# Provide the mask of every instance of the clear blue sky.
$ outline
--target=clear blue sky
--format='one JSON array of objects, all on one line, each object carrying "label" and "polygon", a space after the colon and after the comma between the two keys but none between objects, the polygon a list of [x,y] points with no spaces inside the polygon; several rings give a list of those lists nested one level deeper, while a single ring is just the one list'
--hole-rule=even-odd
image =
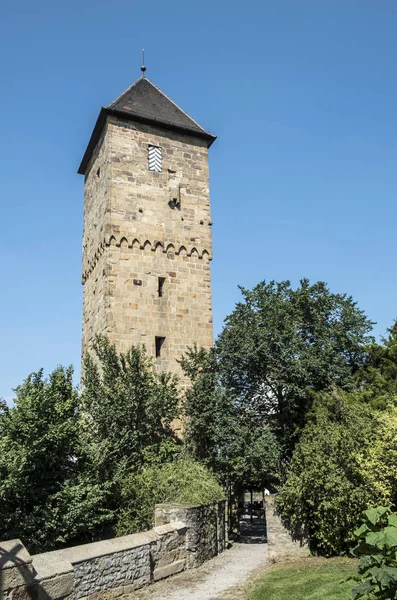
[{"label": "clear blue sky", "polygon": [[11,390],[31,372],[43,366],[47,373],[58,364],[74,364],[79,378],[82,290],[80,282],[83,202],[83,178],[75,174],[101,105],[109,104],[140,75],[141,48],[145,47],[148,77],[207,129],[219,136],[210,153],[214,256],[212,267],[215,332],[219,333],[224,319],[239,298],[238,283],[249,288],[264,279],[290,279],[295,285],[301,277],[325,280],[333,291],[349,293],[376,323],[375,334],[382,335],[397,315],[396,237],[397,205],[397,2],[393,0],[206,0],[84,1],[6,0],[1,9],[0,50],[2,61],[0,105],[0,162],[1,192],[0,397],[11,398]]}]

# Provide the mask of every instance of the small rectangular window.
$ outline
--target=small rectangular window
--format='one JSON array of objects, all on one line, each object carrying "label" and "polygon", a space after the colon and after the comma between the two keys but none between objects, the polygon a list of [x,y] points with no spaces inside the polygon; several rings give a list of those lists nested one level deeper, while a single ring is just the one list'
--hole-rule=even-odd
[{"label": "small rectangular window", "polygon": [[162,168],[162,151],[161,147],[156,146],[152,145],[148,145],[148,158],[149,170],[156,172],[161,172]]},{"label": "small rectangular window", "polygon": [[158,280],[158,297],[162,297],[163,295],[163,289],[165,281],[165,278],[163,277],[159,277]]},{"label": "small rectangular window", "polygon": [[165,337],[161,337],[157,336],[155,338],[155,352],[156,358],[159,358],[161,355],[161,350],[163,345],[165,341]]}]

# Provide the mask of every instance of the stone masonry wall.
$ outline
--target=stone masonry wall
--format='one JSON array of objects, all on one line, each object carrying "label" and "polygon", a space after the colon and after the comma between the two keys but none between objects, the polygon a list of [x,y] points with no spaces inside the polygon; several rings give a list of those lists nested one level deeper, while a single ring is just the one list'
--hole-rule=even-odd
[{"label": "stone masonry wall", "polygon": [[83,312],[82,351],[84,352],[90,345],[95,335],[106,335],[107,331],[107,326],[108,286],[108,278],[106,274],[108,270],[108,258],[106,254],[110,251],[105,247],[101,250],[102,254],[98,258],[96,263],[89,277],[85,283],[83,301]]},{"label": "stone masonry wall", "polygon": [[265,495],[266,515],[266,522],[268,549],[268,555],[270,560],[275,561],[289,557],[306,557],[311,555],[306,541],[301,542],[293,539],[288,531],[283,524],[277,512],[275,502],[275,495]]},{"label": "stone masonry wall", "polygon": [[91,160],[91,165],[89,173],[85,180],[84,224],[83,237],[83,262],[82,269],[84,281],[86,275],[95,266],[99,252],[110,232],[110,226],[109,221],[106,217],[109,211],[109,201],[110,199],[108,182],[111,177],[110,144],[110,139],[107,133],[107,127],[105,127]]},{"label": "stone masonry wall", "polygon": [[211,503],[205,505],[191,506],[186,506],[175,504],[157,505],[155,512],[155,521],[156,525],[181,521],[185,523],[187,527],[186,540],[187,562],[187,568],[192,568],[198,566],[207,560],[220,553],[226,548],[227,540],[225,517],[225,501],[221,501],[215,504]]},{"label": "stone masonry wall", "polygon": [[[111,275],[108,280],[108,299],[109,313],[107,318],[109,339],[123,352],[132,345],[145,344],[150,354],[154,356],[155,336],[165,337],[160,358],[156,359],[158,369],[178,372],[179,368],[176,359],[180,358],[187,346],[196,342],[198,346],[209,347],[212,343],[212,319],[210,269],[208,258],[200,258],[195,255],[189,257],[183,251],[178,255],[169,250],[166,254],[160,249],[154,250],[148,244],[144,251],[137,247],[131,248],[111,246],[109,256]],[[164,277],[163,296],[158,298],[158,277]]]},{"label": "stone masonry wall", "polygon": [[[177,361],[186,348],[196,343],[200,346],[211,347],[213,341],[210,263],[212,252],[208,170],[208,151],[206,141],[142,124],[128,122],[110,117],[103,137],[92,158],[85,180],[85,201],[83,255],[84,306],[83,313],[83,352],[89,349],[95,334],[106,333],[119,350],[125,350],[132,344],[144,343],[150,355],[155,356],[155,337],[166,337],[160,356],[156,361],[158,369],[181,373]],[[148,144],[160,146],[162,150],[162,172],[153,172],[148,169]],[[158,277],[164,278],[163,296],[158,295]],[[178,200],[178,207],[173,204],[174,198]]]},{"label": "stone masonry wall", "polygon": [[[156,509],[156,526],[150,531],[36,555],[31,557],[19,539],[0,543],[0,600],[98,600],[102,597],[106,600],[130,593],[151,583],[197,565],[223,551],[225,547],[224,523],[225,517],[225,503],[221,502],[195,507],[187,507],[183,505],[162,505]],[[179,521],[179,517],[185,517],[185,521]]]}]

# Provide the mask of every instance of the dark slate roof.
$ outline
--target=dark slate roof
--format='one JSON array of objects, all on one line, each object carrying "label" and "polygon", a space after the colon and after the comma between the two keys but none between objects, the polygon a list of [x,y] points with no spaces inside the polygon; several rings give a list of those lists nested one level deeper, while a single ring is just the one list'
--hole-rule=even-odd
[{"label": "dark slate roof", "polygon": [[102,108],[93,131],[92,135],[77,173],[85,174],[89,161],[98,141],[106,121],[107,115],[112,115],[129,120],[141,122],[160,126],[164,128],[180,132],[207,140],[208,147],[212,144],[216,137],[209,133],[180,108],[150,81],[143,76],[136,81],[118,98],[110,105]]}]

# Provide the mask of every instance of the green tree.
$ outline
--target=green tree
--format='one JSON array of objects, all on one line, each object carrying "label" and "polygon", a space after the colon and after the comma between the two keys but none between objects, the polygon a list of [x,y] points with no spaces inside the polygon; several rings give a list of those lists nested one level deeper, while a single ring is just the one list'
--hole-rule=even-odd
[{"label": "green tree", "polygon": [[96,471],[98,481],[112,482],[123,476],[126,470],[139,468],[151,458],[161,455],[163,460],[178,451],[179,443],[171,426],[173,420],[178,417],[179,401],[176,378],[164,373],[156,374],[153,370],[153,366],[143,347],[132,347],[125,353],[118,353],[115,347],[104,337],[98,337],[93,344],[93,357],[87,354],[84,361],[83,391],[81,401],[84,415],[87,456],[90,463],[89,468]]},{"label": "green tree", "polygon": [[394,402],[397,395],[397,322],[395,322],[392,327],[388,329],[388,336],[382,339],[380,344],[373,343],[368,346],[364,363],[355,376],[355,384],[362,392],[363,400],[370,403],[375,408],[383,409],[387,407],[390,402]]},{"label": "green tree", "polygon": [[204,462],[215,474],[232,500],[238,497],[240,491],[246,487],[257,489],[274,486],[277,481],[279,458],[279,445],[274,434],[264,418],[248,407],[240,403],[238,398],[229,393],[220,383],[219,363],[214,350],[191,348],[180,361],[184,371],[191,381],[191,386],[186,390],[185,409],[186,418],[185,444],[188,451],[195,459]]},{"label": "green tree", "polygon": [[[80,398],[72,382],[72,369],[59,367],[45,380],[42,371],[32,374],[17,390],[13,408],[0,401],[0,537],[4,539],[20,537],[31,552],[40,552],[69,544],[87,542],[122,531],[127,533],[129,525],[136,531],[146,528],[154,497],[166,502],[171,488],[183,480],[186,502],[195,502],[201,492],[219,494],[219,487],[204,467],[190,461],[181,462],[182,443],[172,430],[172,423],[180,414],[180,403],[175,378],[167,374],[156,374],[143,348],[131,348],[128,352],[119,354],[106,338],[99,338],[95,341],[92,357],[86,355],[84,363],[84,390]],[[153,480],[153,487],[139,484]]]},{"label": "green tree", "polygon": [[352,376],[364,362],[366,355],[365,345],[372,341],[368,334],[373,325],[351,298],[345,295],[331,293],[324,282],[318,282],[312,285],[304,278],[297,289],[292,289],[290,281],[261,283],[250,290],[242,289],[243,301],[237,304],[232,314],[227,317],[225,326],[216,343],[222,381],[227,390],[257,412],[264,414],[271,420],[286,448],[290,453],[297,438],[297,434],[304,425],[307,413],[311,405],[312,393],[327,389],[333,384],[347,389],[352,383]]},{"label": "green tree", "polygon": [[240,412],[238,422],[237,452],[235,452],[234,460],[232,465],[234,477],[240,488],[259,490],[266,488],[274,491],[279,485],[280,446],[271,428],[265,423],[260,415],[245,410]]},{"label": "green tree", "polygon": [[359,400],[353,395],[339,390],[329,394],[321,394],[314,405],[309,419],[294,452],[291,462],[288,468],[286,481],[278,496],[278,510],[292,533],[299,538],[308,538],[311,550],[315,553],[326,555],[337,555],[347,552],[354,541],[353,530],[357,527],[363,510],[376,502],[379,495],[368,480],[363,463],[362,457],[367,455],[375,439],[377,422],[370,407]]},{"label": "green tree", "polygon": [[143,349],[133,348],[125,354],[118,354],[106,339],[97,339],[94,346],[95,358],[85,357],[84,393],[80,399],[72,381],[73,369],[58,368],[45,380],[42,371],[33,374],[16,390],[15,405],[9,409],[3,401],[0,406],[0,538],[21,538],[31,552],[38,552],[70,544],[91,541],[113,533],[121,508],[126,508],[120,500],[123,496],[122,484],[129,473],[138,471],[146,464],[158,465],[179,453],[181,445],[172,432],[171,421],[178,415],[178,397],[175,380],[167,375],[155,375]]},{"label": "green tree", "polygon": [[231,473],[230,454],[235,437],[236,414],[232,398],[219,386],[219,371],[215,353],[212,349],[208,350],[203,348],[199,349],[195,346],[187,351],[180,361],[181,367],[192,383],[185,393],[184,411],[186,416],[184,443],[190,455],[209,466],[218,476],[225,486]]},{"label": "green tree", "polygon": [[[88,509],[96,514],[95,523],[101,526],[110,516],[99,508],[104,495],[101,490],[92,490],[86,481],[83,486],[80,479],[80,420],[78,396],[72,381],[73,369],[58,367],[46,380],[42,371],[32,374],[16,390],[15,406],[8,408],[3,402],[0,412],[0,518],[0,537],[4,539],[21,538],[31,552],[45,550],[87,534],[92,524],[89,518]],[[68,489],[68,502],[62,501]],[[80,487],[78,495],[76,486]]]}]

